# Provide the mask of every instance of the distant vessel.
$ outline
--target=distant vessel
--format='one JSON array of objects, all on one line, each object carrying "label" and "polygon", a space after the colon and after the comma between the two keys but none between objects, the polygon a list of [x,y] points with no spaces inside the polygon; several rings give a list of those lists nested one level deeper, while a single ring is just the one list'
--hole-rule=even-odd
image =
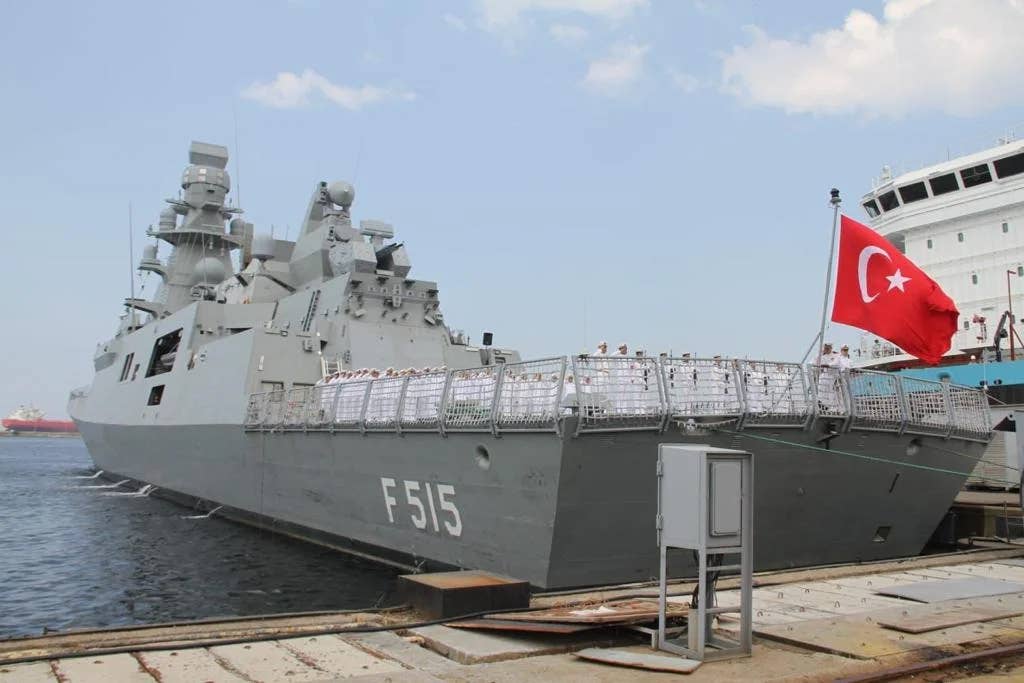
[{"label": "distant vessel", "polygon": [[895,176],[887,166],[860,203],[872,226],[928,273],[956,302],[961,315],[960,327],[945,358],[937,367],[927,367],[888,342],[864,334],[854,359],[859,367],[895,371],[905,376],[985,388],[992,400],[993,439],[969,484],[992,486],[993,481],[1018,481],[1017,436],[1008,417],[1024,406],[1024,350],[1014,318],[1024,311],[1024,141],[1005,139],[994,147]]},{"label": "distant vessel", "polygon": [[77,428],[73,421],[67,420],[57,420],[45,419],[43,411],[30,406],[20,406],[5,418],[3,418],[0,422],[7,431],[19,433],[66,433],[70,434],[77,433]]},{"label": "distant vessel", "polygon": [[[227,149],[193,142],[181,187],[148,234],[173,247],[166,261],[149,244],[138,267],[161,278],[153,299],[129,298],[118,331],[95,349],[93,382],[70,395],[69,408],[96,465],[108,475],[154,485],[158,496],[222,507],[218,515],[409,566],[440,565],[491,570],[547,588],[642,580],[658,575],[656,462],[659,443],[686,441],[755,452],[756,567],[763,569],[913,555],[921,550],[965,482],[968,458],[978,456],[990,438],[988,404],[981,390],[866,371],[843,373],[791,363],[713,358],[583,355],[522,361],[514,350],[494,347],[488,333],[478,347],[445,323],[437,283],[413,275],[410,255],[387,222],[351,219],[355,189],[345,182],[315,182],[295,242],[259,234],[228,203]],[[486,263],[501,245],[486,246],[481,236],[448,246],[460,257]],[[489,278],[466,285],[514,297],[518,283]],[[559,306],[581,306],[577,292],[560,292]],[[671,571],[688,572],[685,558]],[[522,279],[540,276],[524,267]]]}]

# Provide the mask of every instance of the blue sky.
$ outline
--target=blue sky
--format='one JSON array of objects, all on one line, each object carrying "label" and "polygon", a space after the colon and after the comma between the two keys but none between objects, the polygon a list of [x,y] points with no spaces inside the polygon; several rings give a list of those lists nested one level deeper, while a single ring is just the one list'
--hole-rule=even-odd
[{"label": "blue sky", "polygon": [[261,3],[23,3],[7,6],[0,36],[3,243],[0,260],[6,340],[0,350],[0,414],[31,400],[52,415],[63,415],[68,389],[90,382],[94,344],[112,335],[128,286],[127,205],[134,206],[136,258],[166,196],[174,196],[192,139],[234,146],[237,119],[240,201],[256,229],[294,234],[314,182],[347,178],[356,185],[355,217],[391,221],[412,255],[415,276],[439,281],[447,320],[476,339],[484,329],[529,357],[579,351],[602,338],[644,349],[798,359],[818,328],[831,221],[827,190],[840,187],[850,215],[863,218],[856,201],[885,163],[901,171],[986,146],[1024,119],[1021,109],[1024,9],[1011,0],[868,0],[789,2],[662,0],[469,0],[430,3],[298,0]]}]

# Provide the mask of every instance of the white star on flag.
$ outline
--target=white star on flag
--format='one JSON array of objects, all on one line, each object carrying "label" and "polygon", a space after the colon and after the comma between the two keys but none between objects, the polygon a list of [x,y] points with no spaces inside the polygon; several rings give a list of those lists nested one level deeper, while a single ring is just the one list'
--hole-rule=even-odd
[{"label": "white star on flag", "polygon": [[902,275],[898,267],[894,274],[890,276],[886,276],[886,279],[890,281],[890,285],[887,291],[890,291],[894,289],[898,289],[902,292],[905,292],[904,285],[905,283],[910,281],[912,279]]}]

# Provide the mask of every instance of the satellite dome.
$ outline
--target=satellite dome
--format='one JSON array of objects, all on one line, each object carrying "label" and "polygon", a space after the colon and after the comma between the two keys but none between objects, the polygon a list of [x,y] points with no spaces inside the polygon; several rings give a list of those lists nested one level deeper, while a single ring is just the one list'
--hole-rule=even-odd
[{"label": "satellite dome", "polygon": [[252,240],[252,247],[251,252],[253,258],[263,261],[273,258],[275,250],[276,241],[271,235],[264,233],[257,233]]},{"label": "satellite dome", "polygon": [[197,262],[194,268],[191,280],[193,284],[217,284],[223,281],[226,276],[226,270],[224,265],[219,259],[212,257],[206,257]]},{"label": "satellite dome", "polygon": [[343,181],[334,181],[328,187],[327,192],[329,197],[332,202],[346,209],[350,207],[354,200],[355,189],[350,183]]},{"label": "satellite dome", "polygon": [[230,221],[229,226],[229,234],[236,236],[240,236],[245,233],[246,221],[238,216]]},{"label": "satellite dome", "polygon": [[176,224],[176,219],[177,213],[172,207],[168,206],[163,209],[160,213],[158,222],[160,227],[173,229]]}]

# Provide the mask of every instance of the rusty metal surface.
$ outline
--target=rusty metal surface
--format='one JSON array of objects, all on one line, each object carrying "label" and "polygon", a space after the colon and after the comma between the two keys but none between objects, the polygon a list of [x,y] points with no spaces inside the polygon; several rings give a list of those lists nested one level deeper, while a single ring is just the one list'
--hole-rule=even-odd
[{"label": "rusty metal surface", "polygon": [[877,623],[886,628],[908,633],[923,633],[971,623],[991,621],[1017,616],[1024,613],[1019,610],[1003,610],[988,608],[959,606],[924,615],[879,619]]},{"label": "rusty metal surface", "polygon": [[568,634],[603,627],[603,624],[583,624],[559,623],[501,619],[484,618],[480,619],[468,619],[444,624],[453,628],[509,631],[537,633]]},{"label": "rusty metal surface", "polygon": [[[599,603],[561,607],[522,613],[499,613],[487,616],[487,618],[515,621],[530,621],[568,623],[603,624],[624,624],[640,622],[658,618],[658,604],[657,600],[635,599],[609,603]],[[667,613],[668,617],[681,617],[687,615],[689,608],[686,604],[668,603]]]},{"label": "rusty metal surface", "polygon": [[591,661],[633,668],[687,674],[692,672],[701,666],[701,662],[677,656],[647,653],[620,649],[589,648],[573,653],[577,657]]},{"label": "rusty metal surface", "polygon": [[409,575],[401,575],[401,579],[430,586],[436,588],[443,589],[466,588],[503,585],[516,585],[525,583],[524,581],[500,576],[482,571],[454,571]]}]

